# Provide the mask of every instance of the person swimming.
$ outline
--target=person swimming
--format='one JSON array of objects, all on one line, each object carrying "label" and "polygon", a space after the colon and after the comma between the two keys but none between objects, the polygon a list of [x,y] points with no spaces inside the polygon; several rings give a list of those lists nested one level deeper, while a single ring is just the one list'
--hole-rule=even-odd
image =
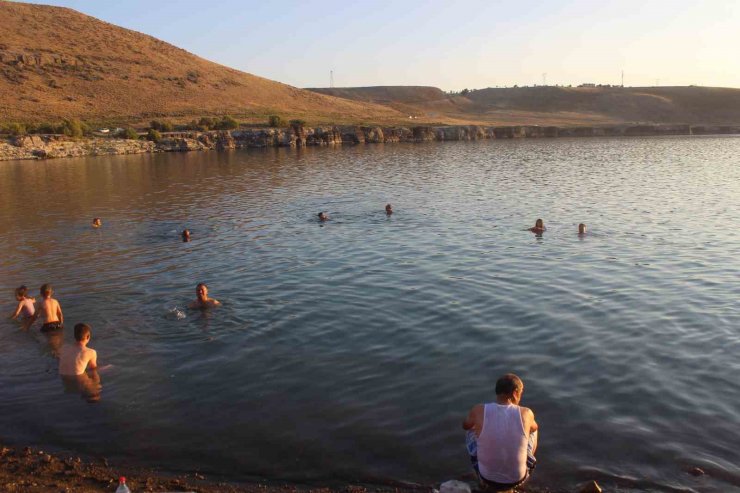
[{"label": "person swimming", "polygon": [[387,205],[386,203],[385,210],[386,213],[389,217],[393,212],[392,206],[389,202]]},{"label": "person swimming", "polygon": [[102,226],[102,222],[100,218],[99,217],[95,217],[92,222],[92,226],[95,228],[99,228]]},{"label": "person swimming", "polygon": [[35,298],[29,297],[27,296],[28,290],[26,286],[22,285],[15,290],[15,296],[18,303],[16,309],[10,318],[14,320],[20,318],[27,321],[31,319],[35,313]]},{"label": "person swimming", "polygon": [[189,242],[191,238],[190,232],[188,229],[184,229],[181,234],[182,240],[184,242]]},{"label": "person swimming", "polygon": [[581,235],[585,235],[586,233],[586,226],[584,223],[580,223],[578,226],[578,234]]},{"label": "person swimming", "polygon": [[194,309],[204,309],[222,305],[219,301],[213,298],[208,298],[208,286],[204,283],[199,283],[196,287],[196,291],[197,299],[193,301],[189,304],[189,308]]},{"label": "person swimming", "polygon": [[536,221],[535,226],[528,230],[534,233],[540,234],[546,231],[543,220],[539,217]]},{"label": "person swimming", "polygon": [[331,218],[329,216],[326,212],[323,211],[318,213],[318,217],[319,221],[324,222]]}]

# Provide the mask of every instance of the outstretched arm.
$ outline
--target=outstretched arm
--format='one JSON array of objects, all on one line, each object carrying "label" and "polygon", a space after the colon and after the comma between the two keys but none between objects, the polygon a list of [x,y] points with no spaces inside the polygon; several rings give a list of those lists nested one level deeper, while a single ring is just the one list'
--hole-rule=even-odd
[{"label": "outstretched arm", "polygon": [[16,310],[10,318],[12,319],[16,319],[19,315],[22,309],[23,305],[23,301],[20,301],[17,306]]}]

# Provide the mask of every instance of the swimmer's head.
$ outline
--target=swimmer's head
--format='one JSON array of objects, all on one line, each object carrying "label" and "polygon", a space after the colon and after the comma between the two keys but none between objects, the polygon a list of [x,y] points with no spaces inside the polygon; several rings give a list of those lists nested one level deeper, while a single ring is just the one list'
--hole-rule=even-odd
[{"label": "swimmer's head", "polygon": [[578,233],[581,234],[585,234],[586,232],[586,226],[584,223],[580,223],[578,227]]},{"label": "swimmer's head", "polygon": [[15,293],[16,299],[20,301],[20,300],[24,299],[27,295],[28,291],[27,287],[23,285],[15,289]]},{"label": "swimmer's head", "polygon": [[544,221],[540,218],[539,217],[536,221],[535,226],[536,229],[544,229]]},{"label": "swimmer's head", "polygon": [[324,213],[323,211],[318,213],[318,219],[321,221],[326,221],[328,218],[328,216],[325,211]]},{"label": "swimmer's head", "polygon": [[47,284],[43,284],[40,288],[40,294],[44,297],[46,298],[50,297],[53,293],[53,288],[51,284],[45,283]]},{"label": "swimmer's head", "polygon": [[199,300],[206,300],[207,298],[208,292],[208,288],[206,284],[204,283],[199,283],[196,287],[196,294]]},{"label": "swimmer's head", "polygon": [[187,242],[190,241],[190,232],[188,229],[184,229],[181,234],[183,242]]},{"label": "swimmer's head", "polygon": [[393,212],[392,206],[389,202],[385,207],[386,214],[392,214]]},{"label": "swimmer's head", "polygon": [[92,224],[93,227],[98,228],[102,225],[102,222],[100,218],[98,217],[97,217],[93,219]]},{"label": "swimmer's head", "polygon": [[77,323],[74,327],[74,336],[76,341],[81,342],[85,341],[90,339],[91,335],[91,329],[89,325],[82,323]]}]

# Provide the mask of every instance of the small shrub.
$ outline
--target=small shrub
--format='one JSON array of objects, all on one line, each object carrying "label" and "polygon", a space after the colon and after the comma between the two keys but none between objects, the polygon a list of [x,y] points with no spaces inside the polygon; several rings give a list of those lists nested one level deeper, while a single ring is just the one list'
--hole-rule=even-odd
[{"label": "small shrub", "polygon": [[131,140],[136,140],[140,137],[139,136],[135,129],[131,127],[126,127],[123,133],[123,138]]},{"label": "small shrub", "polygon": [[220,121],[214,123],[211,128],[219,130],[230,130],[238,128],[240,123],[232,117],[227,115],[223,117]]},{"label": "small shrub", "polygon": [[306,121],[305,120],[297,119],[293,119],[289,121],[289,122],[291,126],[301,127],[306,125]]},{"label": "small shrub", "polygon": [[276,115],[270,115],[268,118],[268,125],[271,127],[276,128],[284,126],[284,122],[282,118],[280,116]]},{"label": "small shrub", "polygon": [[174,130],[174,127],[172,123],[165,121],[152,120],[150,124],[150,128],[154,130],[166,132],[170,132]]},{"label": "small shrub", "polygon": [[203,117],[198,121],[198,125],[199,129],[204,130],[208,130],[215,127],[217,123],[215,120],[207,117]]},{"label": "small shrub", "polygon": [[84,135],[84,131],[83,124],[79,120],[75,119],[65,119],[62,124],[61,129],[62,133],[67,136],[74,138],[79,138]]},{"label": "small shrub", "polygon": [[27,133],[27,129],[25,125],[18,123],[12,123],[5,125],[4,130],[8,134],[16,136],[20,135],[24,135]]},{"label": "small shrub", "polygon": [[150,129],[149,129],[146,137],[148,141],[159,142],[162,138],[162,137],[159,131],[152,128]]}]

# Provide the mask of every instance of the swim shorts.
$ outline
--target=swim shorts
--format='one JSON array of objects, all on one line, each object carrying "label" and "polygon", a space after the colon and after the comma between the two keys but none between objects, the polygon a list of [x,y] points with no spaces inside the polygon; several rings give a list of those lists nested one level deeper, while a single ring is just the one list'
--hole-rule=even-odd
[{"label": "swim shorts", "polygon": [[60,322],[50,322],[48,323],[44,323],[41,328],[41,332],[53,332],[58,331],[63,329],[63,324]]}]

